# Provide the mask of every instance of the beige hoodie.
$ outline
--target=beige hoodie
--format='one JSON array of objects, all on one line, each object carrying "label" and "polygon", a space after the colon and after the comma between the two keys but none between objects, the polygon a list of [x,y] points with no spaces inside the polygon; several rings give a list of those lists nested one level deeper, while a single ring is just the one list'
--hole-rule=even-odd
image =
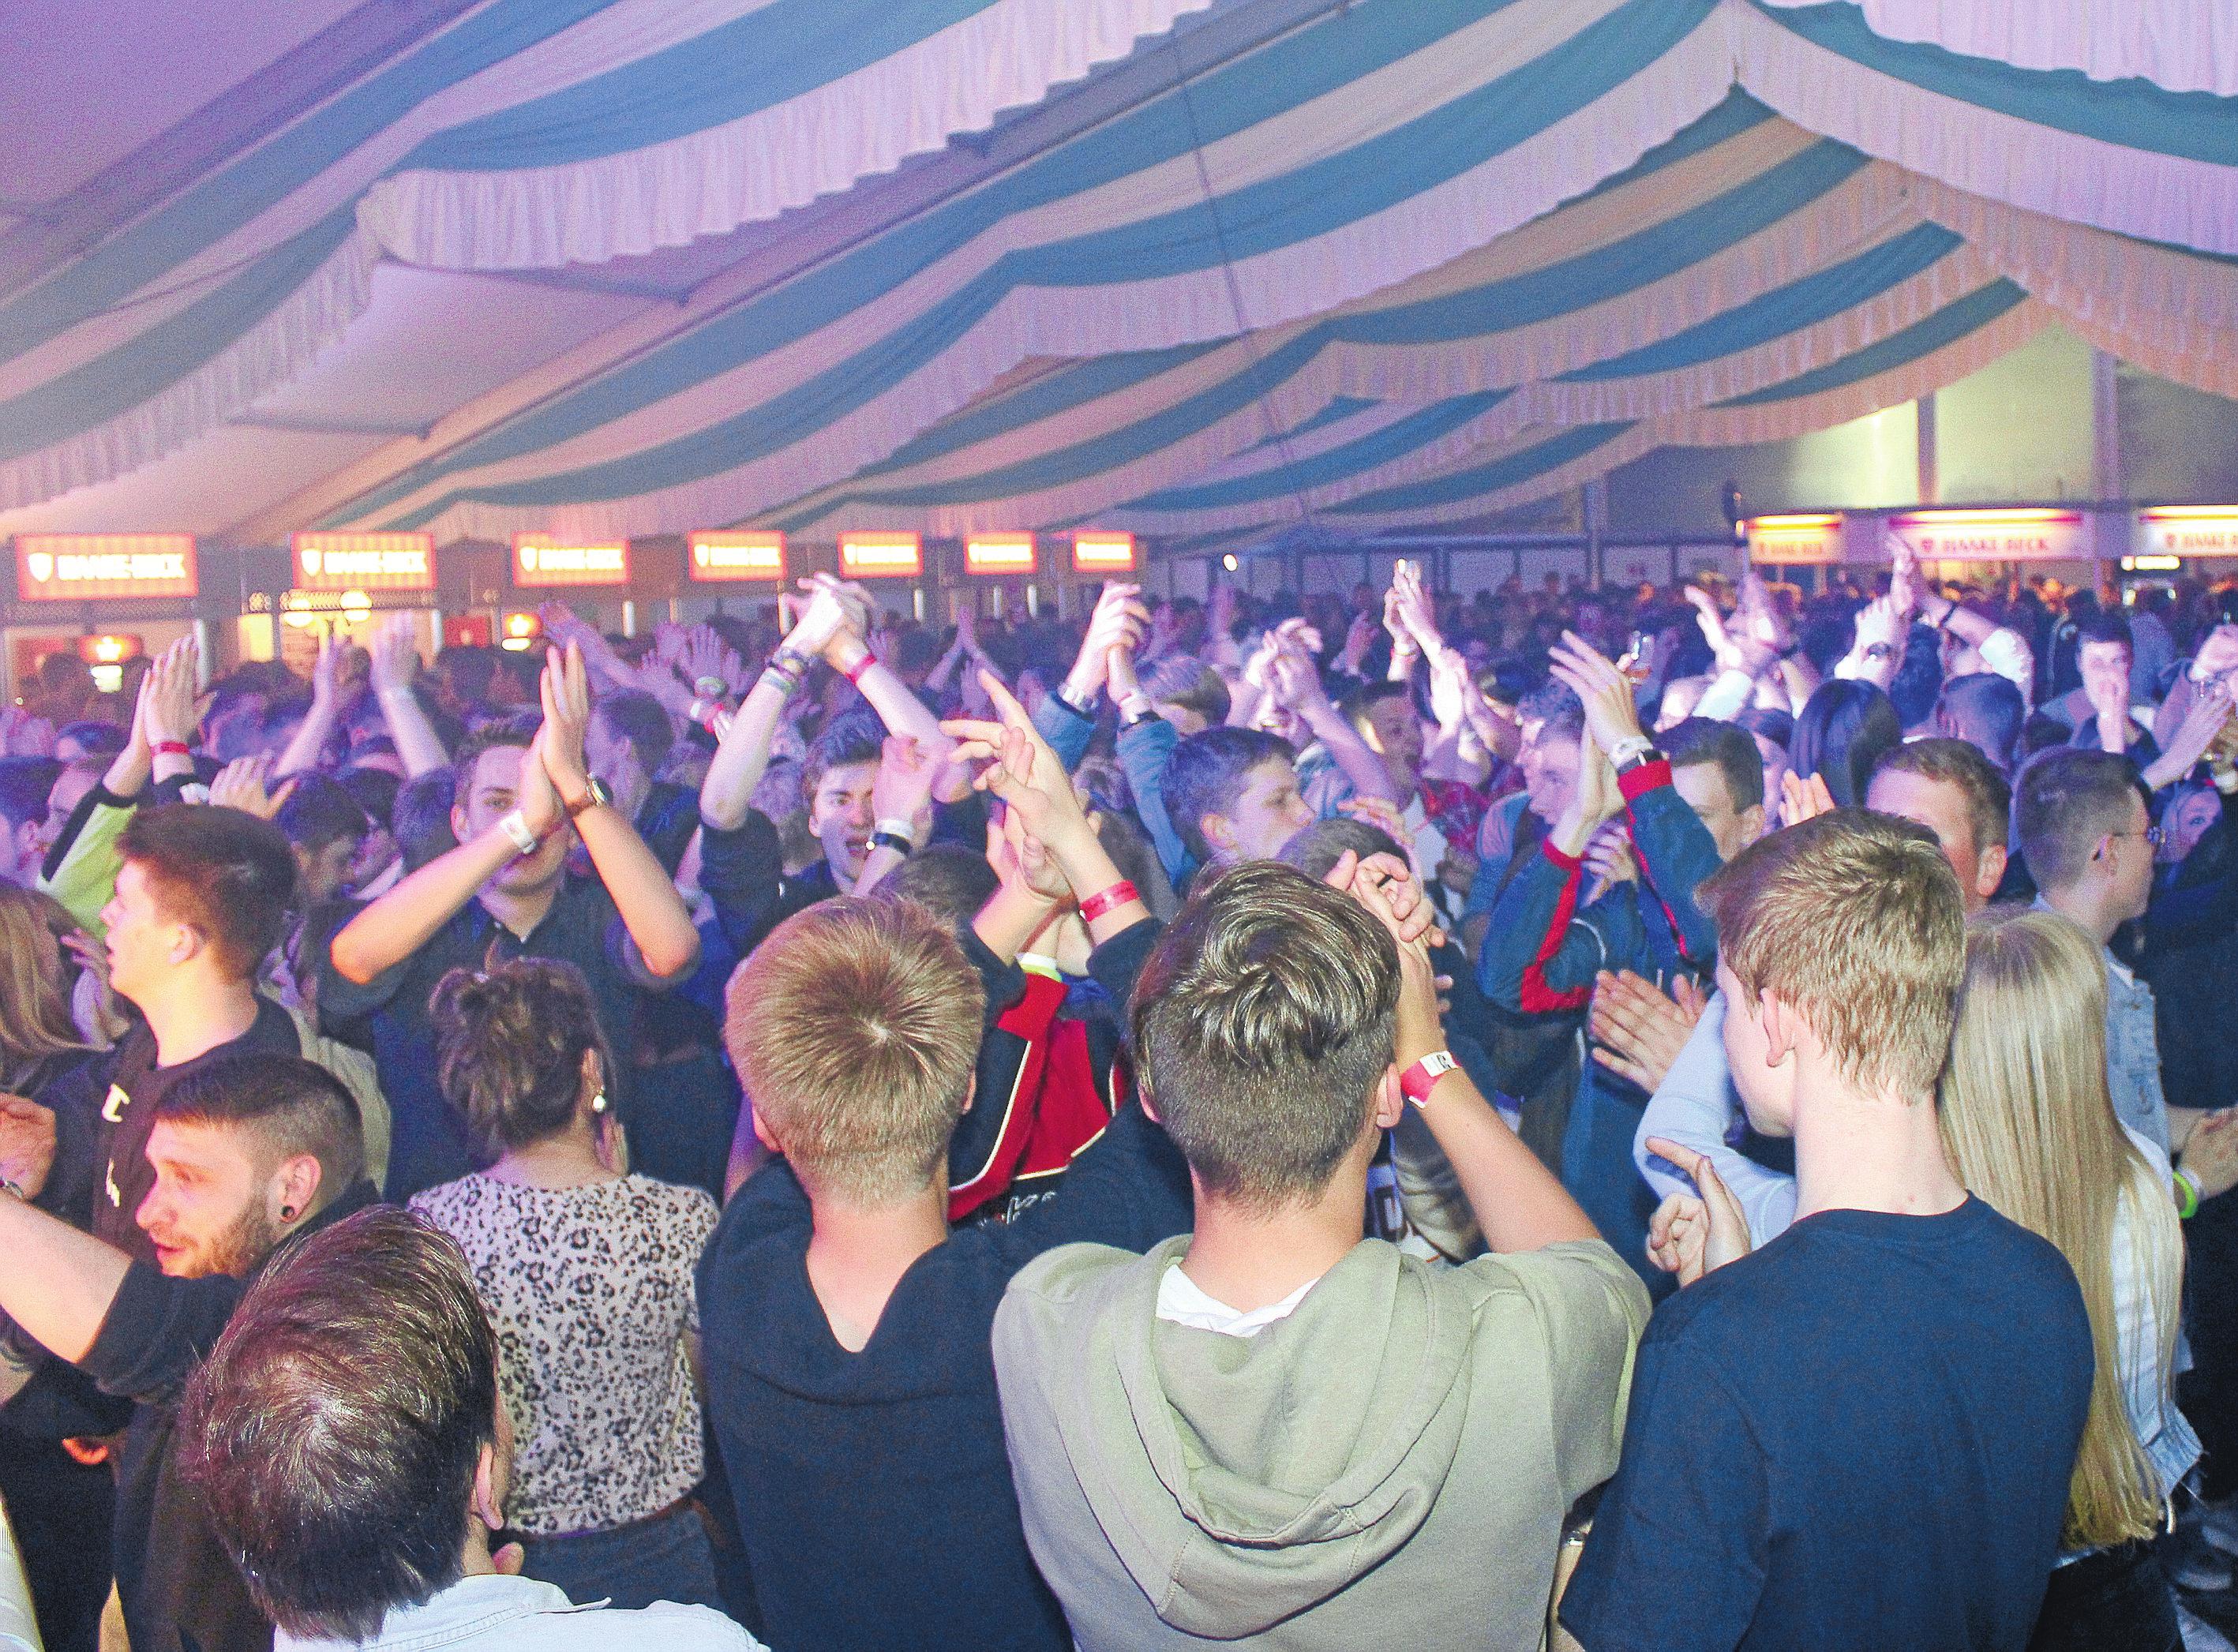
[{"label": "beige hoodie", "polygon": [[1317,1283],[1289,1317],[1245,1339],[1157,1320],[1158,1282],[1187,1251],[1186,1237],[1139,1257],[1096,1246],[1063,1246],[1036,1259],[1012,1282],[996,1321],[994,1347],[1012,1466],[1030,1545],[1084,1652],[1222,1645],[1354,1652],[1359,1647],[1533,1649],[1540,1643],[1562,1522],[1572,1503],[1615,1470],[1634,1346],[1650,1308],[1640,1282],[1604,1243],[1576,1243],[1436,1270],[1378,1240],[1365,1240]]}]

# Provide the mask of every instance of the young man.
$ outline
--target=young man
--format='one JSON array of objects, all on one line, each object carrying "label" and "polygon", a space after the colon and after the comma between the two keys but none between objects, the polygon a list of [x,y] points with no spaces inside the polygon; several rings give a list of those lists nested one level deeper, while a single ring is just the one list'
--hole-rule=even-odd
[{"label": "young man", "polygon": [[247,1593],[228,1550],[210,1530],[201,1498],[181,1481],[175,1458],[175,1405],[184,1384],[220,1334],[248,1278],[283,1241],[373,1203],[377,1194],[362,1175],[363,1147],[355,1101],[324,1069],[288,1055],[234,1055],[203,1066],[155,1102],[145,1151],[153,1181],[131,1216],[153,1245],[155,1266],[33,1207],[53,1150],[16,1119],[0,1137],[0,1311],[54,1356],[74,1362],[108,1391],[136,1402],[117,1465],[119,1488],[112,1557],[128,1632],[136,1652],[255,1652],[270,1642],[269,1622]]},{"label": "young man", "polygon": [[34,757],[0,757],[0,880],[29,887],[37,879],[45,842],[43,831],[51,792],[63,769],[55,759]]},{"label": "young man", "polygon": [[[1131,1104],[1071,1165],[1060,1193],[1008,1225],[948,1229],[949,1139],[967,1106],[1003,1107],[1006,1098],[971,1094],[989,1008],[982,975],[945,925],[907,904],[848,896],[821,902],[785,922],[743,964],[729,987],[726,1041],[765,1144],[782,1156],[750,1179],[727,1206],[699,1273],[710,1418],[737,1504],[760,1624],[775,1645],[823,1649],[1064,1649],[1065,1622],[1029,1558],[1009,1480],[989,1348],[990,1326],[1007,1279],[1047,1247],[1086,1239],[1138,1247],[1189,1227],[1188,1186],[1164,1141]],[[1010,726],[950,724],[978,757],[1015,747],[990,773],[1018,823],[1003,888],[973,926],[986,950],[1013,954],[1069,890],[1083,893],[1095,950],[1090,969],[1123,1003],[1155,927],[1089,827],[1053,751],[1032,737],[1022,707],[999,695]]]},{"label": "young man", "polygon": [[699,824],[696,796],[689,788],[657,778],[675,742],[675,730],[667,711],[652,695],[633,689],[605,694],[596,701],[586,737],[586,757],[589,773],[607,789],[615,809],[632,823],[672,877]]},{"label": "young man", "polygon": [[[1745,1232],[1722,1214],[1712,1230],[1707,1274],[1662,1305],[1641,1345],[1620,1468],[1600,1503],[1560,1617],[1588,1652],[1648,1649],[2023,1648],[2054,1559],[2093,1377],[2092,1337],[2078,1286],[2058,1251],[1968,1195],[1943,1152],[1934,1099],[1964,970],[1963,903],[1951,868],[1924,829],[1864,810],[1843,809],[1763,839],[1706,882],[1700,896],[1718,922],[1727,1057],[1753,1126],[1795,1140],[1799,1199],[1795,1225],[1751,1255]],[[2016,1325],[2028,1326],[2026,1358],[2015,1358]]]},{"label": "young man", "polygon": [[1301,794],[1291,746],[1276,736],[1251,729],[1220,728],[1175,743],[1165,763],[1161,789],[1164,809],[1190,859],[1190,865],[1218,868],[1275,857],[1286,842],[1315,817]]},{"label": "young man", "polygon": [[2134,647],[2129,622],[2119,611],[2097,613],[2083,620],[2077,628],[2077,664],[2082,680],[2081,688],[2049,708],[2056,714],[2071,711],[2074,730],[2072,743],[2079,748],[2128,756],[2142,768],[2151,766],[2161,750],[2148,721],[2135,715],[2131,696],[2131,671]]},{"label": "young man", "polygon": [[[1445,1053],[1433,968],[1420,941],[1400,946],[1369,903],[1281,866],[1250,864],[1216,876],[1195,892],[1145,966],[1131,1013],[1145,1095],[1189,1163],[1195,1229],[1141,1256],[1088,1246],[1052,1252],[1014,1279],[996,1323],[995,1356],[1018,1498],[1034,1555],[1085,1651],[1223,1645],[1310,1648],[1535,1644],[1570,1505],[1611,1472],[1632,1345],[1647,1312],[1642,1287]],[[1494,1254],[1437,1271],[1360,1232],[1370,1159],[1409,1105],[1419,1108],[1454,1170]]]},{"label": "young man", "polygon": [[[543,722],[533,730],[523,722],[489,724],[463,740],[455,760],[458,790],[451,822],[460,845],[405,877],[334,932],[321,960],[317,1005],[328,1029],[350,1029],[372,1047],[394,1116],[395,1139],[386,1192],[396,1199],[465,1173],[473,1166],[461,1126],[438,1088],[428,998],[449,968],[482,969],[490,958],[560,958],[582,969],[599,1003],[625,1118],[632,1100],[631,1010],[639,992],[663,990],[688,975],[699,958],[699,935],[664,868],[587,773],[583,746],[591,709],[581,654],[573,646],[549,656],[542,682]],[[566,871],[567,853],[579,833],[596,876],[579,879]]]},{"label": "young man", "polygon": [[1967,913],[1978,912],[1995,897],[2006,873],[2009,857],[2007,837],[2011,791],[2004,777],[1975,744],[1961,738],[1920,739],[1896,747],[1881,760],[1867,785],[1866,807],[1913,822],[1932,832],[1957,878]]},{"label": "young man", "polygon": [[1950,678],[1943,683],[1938,697],[1935,717],[1937,733],[1942,737],[1965,741],[1976,747],[2000,774],[2010,776],[2016,765],[2020,739],[2028,718],[2027,704],[2019,689],[2002,676],[1986,671]]},{"label": "young man", "polygon": [[573,1605],[557,1587],[519,1576],[520,1547],[491,1548],[503,1523],[513,1442],[497,1383],[495,1338],[457,1246],[399,1210],[367,1210],[292,1246],[250,1288],[189,1389],[179,1427],[181,1466],[227,1552],[239,1558],[254,1600],[277,1626],[277,1652],[444,1647],[453,1652],[508,1652],[521,1647],[603,1652],[752,1652],[758,1643],[717,1611],[664,1602],[639,1612]]}]

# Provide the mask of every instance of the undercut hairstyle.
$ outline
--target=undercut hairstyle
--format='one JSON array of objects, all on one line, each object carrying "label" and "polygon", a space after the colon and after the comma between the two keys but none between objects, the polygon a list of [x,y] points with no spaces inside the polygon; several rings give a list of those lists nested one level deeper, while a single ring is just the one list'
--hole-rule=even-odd
[{"label": "undercut hairstyle", "polygon": [[67,724],[56,732],[56,742],[68,740],[77,745],[83,757],[113,757],[123,750],[128,742],[128,731],[116,724],[96,719],[85,719]]},{"label": "undercut hairstyle", "polygon": [[2076,626],[2076,646],[2078,651],[2087,643],[2117,644],[2134,655],[2134,640],[2131,624],[2127,616],[2117,609],[2102,609],[2082,618]]},{"label": "undercut hairstyle", "polygon": [[487,720],[467,732],[456,745],[452,764],[454,805],[464,805],[471,797],[477,768],[483,755],[491,750],[512,748],[530,749],[542,722],[540,711],[525,711]]},{"label": "undercut hairstyle", "polygon": [[1000,878],[984,856],[961,843],[934,843],[908,857],[880,882],[875,893],[882,899],[911,902],[959,928],[969,922],[1000,888]]},{"label": "undercut hairstyle", "polygon": [[1976,746],[1960,738],[1925,738],[1901,745],[1884,757],[1875,773],[1903,773],[1950,786],[1963,793],[1976,853],[1994,846],[2005,847],[2012,793],[2010,785]]},{"label": "undercut hairstyle", "polygon": [[0,816],[10,829],[43,820],[47,812],[49,796],[64,766],[54,758],[26,756],[0,757]]},{"label": "undercut hairstyle", "polygon": [[180,1464],[257,1604],[292,1637],[359,1642],[374,1637],[388,1611],[420,1605],[458,1580],[481,1453],[496,1444],[497,1342],[459,1246],[402,1210],[375,1206],[286,1246],[250,1287],[186,1391],[179,1423]]},{"label": "undercut hairstyle", "polygon": [[884,1208],[919,1193],[932,1183],[970,1093],[983,1028],[985,989],[948,924],[935,914],[903,901],[841,895],[819,902],[780,924],[739,966],[726,991],[725,1040],[745,1094],[811,1195],[865,1209]]},{"label": "undercut hairstyle", "polygon": [[610,1056],[601,1039],[596,1002],[579,968],[565,961],[522,958],[478,971],[454,968],[440,980],[431,997],[430,1014],[436,1037],[438,1086],[479,1148],[491,1159],[559,1135],[573,1123],[579,1099],[584,1055],[596,1049],[607,1081],[614,1078]]},{"label": "undercut hairstyle", "polygon": [[801,771],[801,797],[811,807],[824,776],[834,769],[864,763],[877,764],[882,760],[884,728],[875,711],[861,710],[838,717],[809,743]]},{"label": "undercut hairstyle", "polygon": [[273,819],[292,844],[313,854],[338,841],[360,842],[372,828],[365,809],[340,782],[320,772],[302,774]]},{"label": "undercut hairstyle", "polygon": [[2130,816],[2131,803],[2144,796],[2134,764],[2126,756],[2065,745],[2050,748],[2029,759],[2016,780],[2012,803],[2012,837],[2040,889],[2066,889],[2082,876],[2101,838],[2123,829]]},{"label": "undercut hairstyle", "polygon": [[136,812],[118,837],[121,860],[139,867],[164,915],[196,929],[228,978],[248,979],[281,938],[296,882],[296,864],[288,838],[277,826],[241,810],[222,807],[174,804]]},{"label": "undercut hairstyle", "polygon": [[1364,859],[1377,853],[1393,856],[1403,863],[1409,862],[1407,851],[1381,829],[1348,816],[1339,816],[1315,822],[1303,828],[1284,844],[1275,859],[1317,881],[1326,876],[1347,851]]},{"label": "undercut hairstyle", "polygon": [[1166,757],[1160,790],[1170,823],[1189,852],[1201,862],[1210,862],[1213,854],[1202,833],[1202,822],[1207,815],[1231,816],[1252,770],[1270,760],[1294,761],[1290,743],[1265,730],[1222,726],[1208,729],[1179,741]]},{"label": "undercut hairstyle", "polygon": [[2029,713],[2025,700],[2018,686],[1997,673],[1983,671],[1953,677],[1943,684],[1937,704],[1937,724],[1942,733],[1975,743],[2002,771],[2011,773]]},{"label": "undercut hairstyle", "polygon": [[301,1057],[243,1054],[222,1057],[197,1067],[164,1092],[152,1113],[156,1121],[242,1131],[260,1141],[271,1164],[305,1154],[315,1158],[321,1167],[318,1205],[329,1203],[365,1173],[362,1115],[348,1089],[324,1068]]},{"label": "undercut hairstyle", "polygon": [[1691,717],[1657,735],[1656,740],[1674,769],[1714,763],[1722,776],[1735,815],[1764,803],[1763,757],[1750,733],[1732,723]]},{"label": "undercut hairstyle", "polygon": [[1718,928],[1719,955],[1752,1005],[1767,987],[1807,1021],[1844,1078],[1862,1087],[1884,1087],[1909,1099],[1931,1098],[1947,1056],[1965,962],[1964,915],[1957,879],[1932,834],[1904,820],[1861,809],[1840,808],[1759,840],[1699,885],[1697,900]]},{"label": "undercut hairstyle", "polygon": [[1857,680],[1835,678],[1824,682],[1810,697],[1797,720],[1790,746],[1790,765],[1799,780],[1821,776],[1835,804],[1844,808],[1861,804],[1871,776],[1883,757],[1903,742],[1903,724],[1888,697],[1873,684]]},{"label": "undercut hairstyle", "polygon": [[593,715],[602,720],[610,731],[630,745],[646,776],[658,776],[667,759],[675,740],[674,729],[666,709],[651,694],[639,690],[624,690],[606,694],[596,702]]},{"label": "undercut hairstyle", "polygon": [[1400,970],[1395,945],[1382,924],[1354,899],[1280,862],[1260,862],[1235,866],[1201,882],[1155,946],[1141,975],[1131,1015],[1134,1047],[1145,1094],[1205,1192],[1254,1210],[1268,1211],[1312,1199],[1324,1189],[1367,1129],[1379,1082],[1392,1063]]},{"label": "undercut hairstyle", "polygon": [[449,817],[458,792],[454,770],[444,767],[416,776],[400,785],[387,818],[407,873],[415,870],[458,846]]}]

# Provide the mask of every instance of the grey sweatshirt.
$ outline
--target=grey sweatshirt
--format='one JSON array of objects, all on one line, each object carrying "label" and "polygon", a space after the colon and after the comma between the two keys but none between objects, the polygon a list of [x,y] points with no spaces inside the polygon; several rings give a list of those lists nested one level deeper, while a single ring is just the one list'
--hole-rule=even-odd
[{"label": "grey sweatshirt", "polygon": [[1650,1308],[1639,1279],[1604,1243],[1572,1243],[1435,1270],[1377,1240],[1365,1240],[1314,1285],[1290,1316],[1246,1339],[1158,1320],[1158,1283],[1189,1246],[1181,1237],[1142,1257],[1089,1245],[1052,1250],[1014,1279],[996,1320],[994,1350],[1012,1466],[1030,1546],[1084,1652],[1235,1644],[1255,1648],[1478,1647],[1528,1651],[1540,1643],[1563,1518],[1573,1501],[1615,1470],[1635,1345]]}]

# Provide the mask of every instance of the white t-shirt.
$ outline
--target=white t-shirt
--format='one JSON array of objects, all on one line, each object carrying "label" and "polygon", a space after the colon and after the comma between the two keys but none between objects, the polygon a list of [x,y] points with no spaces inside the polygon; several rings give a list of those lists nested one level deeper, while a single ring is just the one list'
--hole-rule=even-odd
[{"label": "white t-shirt", "polygon": [[1161,1281],[1156,1312],[1161,1320],[1248,1339],[1263,1329],[1290,1316],[1319,1279],[1308,1281],[1278,1303],[1248,1312],[1240,1312],[1210,1296],[1189,1279],[1178,1262],[1168,1269]]}]

